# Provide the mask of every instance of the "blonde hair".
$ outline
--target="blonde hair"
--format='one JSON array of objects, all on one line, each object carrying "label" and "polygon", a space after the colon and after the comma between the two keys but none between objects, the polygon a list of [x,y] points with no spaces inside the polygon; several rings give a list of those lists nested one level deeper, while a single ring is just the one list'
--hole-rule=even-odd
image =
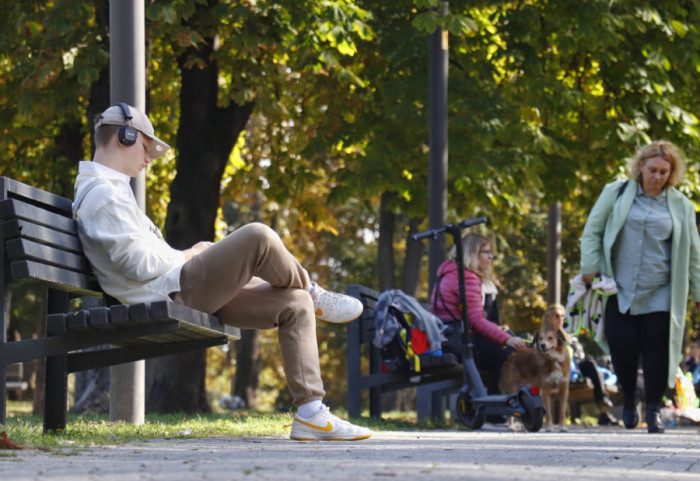
[{"label": "blonde hair", "polygon": [[663,140],[657,140],[639,149],[633,157],[629,159],[627,165],[630,178],[642,184],[642,176],[640,164],[650,158],[659,157],[670,163],[671,171],[666,186],[672,187],[678,184],[685,174],[686,168],[685,162],[679,150],[673,143]]},{"label": "blonde hair", "polygon": [[[462,237],[463,261],[465,268],[477,274],[482,281],[495,281],[491,267],[486,271],[483,270],[479,257],[479,252],[485,245],[491,245],[491,240],[486,236],[476,233],[468,233]],[[456,246],[453,245],[448,254],[449,258],[456,262]]]},{"label": "blonde hair", "polygon": [[556,311],[562,311],[565,315],[566,311],[564,306],[560,304],[550,304],[543,315],[542,322],[542,326],[548,329],[556,330],[561,327],[557,325],[553,325],[553,321],[552,319]]}]

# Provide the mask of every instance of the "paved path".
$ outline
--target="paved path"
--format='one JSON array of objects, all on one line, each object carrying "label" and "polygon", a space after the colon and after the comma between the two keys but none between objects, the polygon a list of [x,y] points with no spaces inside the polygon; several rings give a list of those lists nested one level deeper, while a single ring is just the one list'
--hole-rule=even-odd
[{"label": "paved path", "polygon": [[34,450],[16,451],[17,456],[0,456],[0,480],[82,481],[87,480],[149,481],[232,480],[390,480],[518,480],[554,481],[573,479],[577,481],[600,480],[700,480],[700,428],[675,428],[662,435],[651,435],[641,428],[631,431],[620,428],[573,428],[567,433],[539,433],[491,431],[468,432],[449,430],[442,431],[378,432],[369,440],[354,442],[321,443],[292,441],[285,437],[226,437],[154,441],[68,450],[61,455]]}]

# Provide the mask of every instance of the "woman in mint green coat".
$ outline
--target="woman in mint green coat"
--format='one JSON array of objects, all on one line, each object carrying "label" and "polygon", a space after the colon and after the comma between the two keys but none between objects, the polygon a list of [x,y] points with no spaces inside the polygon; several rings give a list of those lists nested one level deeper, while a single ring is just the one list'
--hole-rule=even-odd
[{"label": "woman in mint green coat", "polygon": [[605,309],[605,332],[614,369],[624,393],[623,422],[630,430],[638,425],[635,396],[639,359],[641,355],[647,408],[646,419],[649,432],[664,432],[660,414],[662,398],[667,386],[674,387],[677,368],[682,359],[682,342],[689,293],[700,309],[700,244],[694,206],[689,199],[674,187],[684,175],[685,164],[677,148],[668,141],[655,141],[639,150],[628,164],[630,180],[613,182],[605,186],[589,215],[581,240],[581,272],[586,283],[590,284],[595,274],[599,273],[616,280],[618,293],[608,299]]}]

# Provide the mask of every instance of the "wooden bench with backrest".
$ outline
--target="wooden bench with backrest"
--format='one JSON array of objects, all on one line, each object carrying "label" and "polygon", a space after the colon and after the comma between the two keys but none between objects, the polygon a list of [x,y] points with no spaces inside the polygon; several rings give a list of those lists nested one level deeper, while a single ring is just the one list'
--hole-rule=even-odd
[{"label": "wooden bench with backrest", "polygon": [[[359,319],[347,324],[347,370],[348,392],[348,415],[353,416],[360,416],[362,408],[362,393],[365,388],[369,390],[369,413],[371,417],[381,417],[382,409],[382,393],[413,387],[419,387],[416,403],[416,409],[419,419],[430,417],[438,422],[444,419],[445,398],[462,385],[461,363],[453,353],[447,353],[440,356],[430,356],[421,359],[422,373],[418,374],[398,367],[396,363],[384,362],[379,349],[372,344],[375,335],[374,308],[380,293],[361,285],[348,285],[345,293],[361,300],[365,309]],[[591,381],[570,383],[569,405],[572,418],[581,417],[581,406],[594,401],[593,388]],[[620,403],[622,397],[616,386],[608,386],[608,395],[616,405]]]},{"label": "wooden bench with backrest", "polygon": [[[6,423],[6,373],[8,365],[39,358],[46,358],[44,431],[65,429],[66,424],[67,402],[67,379],[69,373],[108,366],[175,353],[225,344],[240,337],[239,330],[223,324],[217,317],[168,301],[131,305],[110,304],[110,299],[101,290],[84,255],[73,218],[71,200],[5,177],[0,177],[0,305],[3,314],[0,323],[0,423]],[[38,287],[45,296],[46,315],[45,336],[8,342],[6,332],[9,321],[8,290],[17,283],[30,283]],[[95,296],[104,298],[106,306],[80,309],[79,298],[83,296]],[[107,349],[83,351],[84,348],[106,345]]]},{"label": "wooden bench with backrest", "polygon": [[383,362],[380,350],[372,342],[375,336],[374,311],[375,305],[380,293],[365,286],[355,284],[346,286],[346,294],[359,299],[363,304],[364,310],[361,316],[347,325],[347,358],[348,412],[349,416],[360,416],[362,408],[362,393],[365,388],[369,391],[369,413],[371,417],[381,417],[382,409],[382,393],[418,386],[416,409],[419,419],[424,419],[429,416],[436,421],[444,421],[445,402],[446,394],[460,387],[462,383],[461,364],[455,354],[451,353],[421,357],[421,372],[415,372],[399,366],[394,362]]},{"label": "wooden bench with backrest", "polygon": [[22,391],[26,391],[29,387],[29,383],[24,379],[24,375],[23,364],[13,364],[8,366],[7,373],[6,387],[8,391],[13,392],[19,395]]}]

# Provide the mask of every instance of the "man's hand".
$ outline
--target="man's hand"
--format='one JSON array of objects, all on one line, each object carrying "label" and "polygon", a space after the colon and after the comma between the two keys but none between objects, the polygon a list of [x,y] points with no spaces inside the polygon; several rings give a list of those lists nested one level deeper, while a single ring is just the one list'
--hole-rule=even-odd
[{"label": "man's hand", "polygon": [[187,260],[188,260],[197,255],[213,244],[212,242],[205,241],[201,241],[196,244],[190,248],[183,251]]}]

